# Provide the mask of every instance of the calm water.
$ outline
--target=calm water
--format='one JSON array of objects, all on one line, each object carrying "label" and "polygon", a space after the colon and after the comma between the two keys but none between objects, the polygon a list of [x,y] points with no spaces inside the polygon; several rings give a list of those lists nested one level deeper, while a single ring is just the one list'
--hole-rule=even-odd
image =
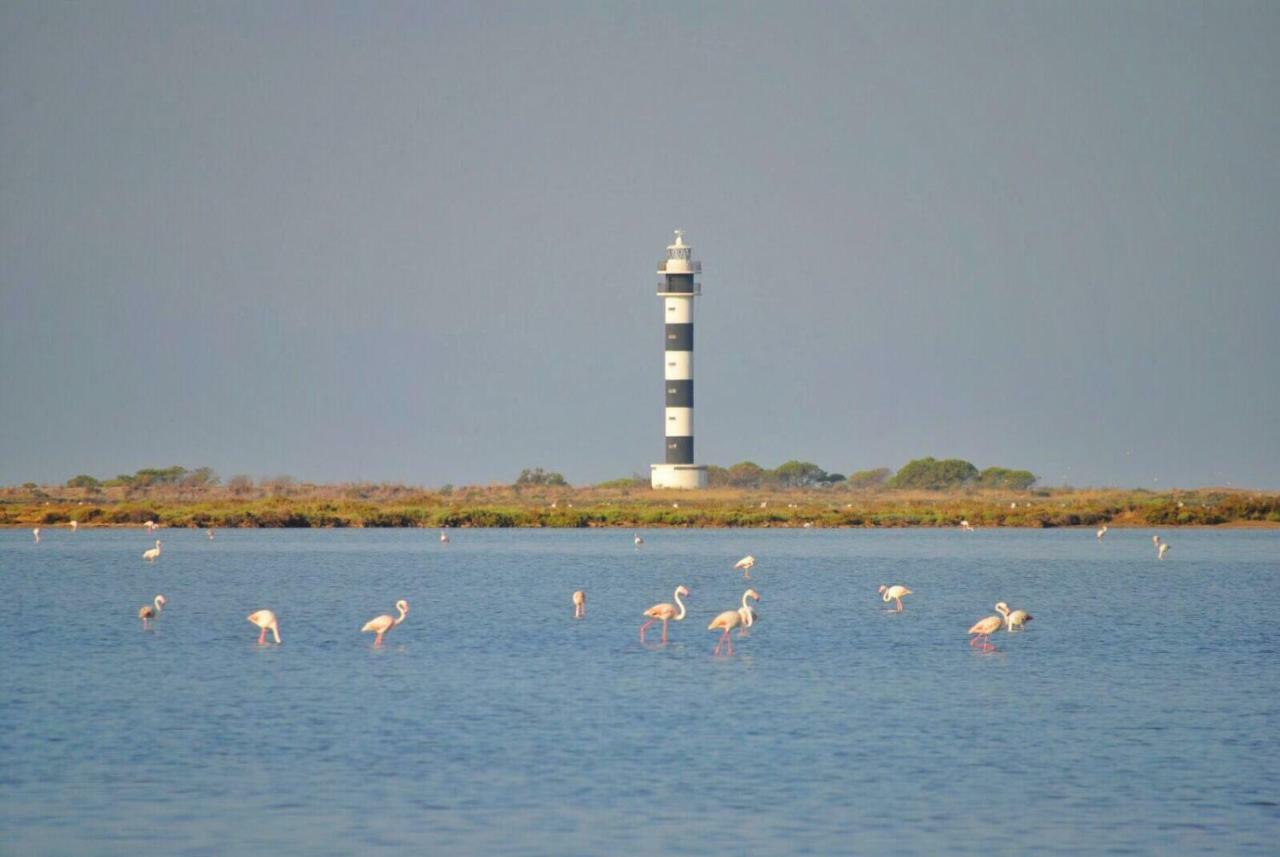
[{"label": "calm water", "polygon": [[[1157,563],[1149,531],[1113,531],[1099,544],[1091,531],[651,531],[637,553],[630,531],[455,531],[445,547],[432,531],[220,531],[213,542],[197,531],[161,531],[165,554],[153,568],[139,559],[152,540],[144,531],[46,531],[38,546],[27,531],[0,531],[0,851],[10,854],[247,854],[272,847],[286,853],[597,854],[1011,853],[1273,853],[1280,834],[1280,532],[1172,530],[1170,557]],[[731,563],[753,552],[761,620],[731,658],[713,659],[709,618],[737,604],[745,585]],[[971,651],[964,631],[1001,599],[1036,616],[1026,634],[1000,634],[997,654]],[[646,650],[636,639],[644,607],[669,599],[678,582],[691,588],[690,621],[672,625],[670,645]],[[411,602],[410,618],[376,651],[359,627],[403,597]],[[267,606],[279,613],[284,645],[259,648],[246,614]],[[875,591],[881,581],[913,587],[902,615],[886,612]],[[159,591],[170,601],[154,632],[142,632],[135,610]],[[588,619],[571,620],[570,592],[587,589]]]}]

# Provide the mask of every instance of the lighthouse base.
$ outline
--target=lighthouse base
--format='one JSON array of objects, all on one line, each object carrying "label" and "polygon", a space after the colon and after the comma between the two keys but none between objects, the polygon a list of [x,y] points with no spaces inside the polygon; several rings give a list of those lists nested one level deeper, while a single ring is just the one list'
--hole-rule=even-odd
[{"label": "lighthouse base", "polygon": [[707,487],[707,469],[705,465],[681,464],[652,464],[651,469],[651,486],[655,489],[698,489]]}]

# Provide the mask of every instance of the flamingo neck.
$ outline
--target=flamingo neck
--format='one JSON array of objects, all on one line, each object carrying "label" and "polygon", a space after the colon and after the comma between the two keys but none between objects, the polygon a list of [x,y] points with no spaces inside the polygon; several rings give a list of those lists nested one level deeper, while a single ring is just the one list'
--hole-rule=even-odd
[{"label": "flamingo neck", "polygon": [[682,621],[685,617],[686,613],[685,604],[681,601],[679,589],[677,589],[674,594],[674,599],[679,609],[679,613],[677,616],[673,617],[675,621]]},{"label": "flamingo neck", "polygon": [[393,621],[393,625],[397,625],[403,622],[407,615],[407,611],[397,606],[400,616]]}]

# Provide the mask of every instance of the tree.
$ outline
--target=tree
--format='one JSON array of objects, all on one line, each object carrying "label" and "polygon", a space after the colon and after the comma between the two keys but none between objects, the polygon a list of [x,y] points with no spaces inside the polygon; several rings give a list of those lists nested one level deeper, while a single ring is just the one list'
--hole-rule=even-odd
[{"label": "tree", "polygon": [[210,467],[201,467],[184,475],[181,480],[183,486],[195,488],[204,488],[213,487],[219,484],[220,480],[216,473]]},{"label": "tree", "polygon": [[132,482],[133,486],[143,488],[155,485],[166,485],[178,483],[187,472],[185,468],[176,465],[166,468],[146,468],[138,470],[135,474]]},{"label": "tree", "polygon": [[781,465],[773,472],[783,488],[804,488],[809,487],[819,482],[826,476],[825,472],[814,463],[795,460],[791,460]]},{"label": "tree", "polygon": [[531,486],[566,486],[567,482],[561,473],[544,471],[541,467],[531,469],[527,468],[521,471],[514,485],[518,487]]},{"label": "tree", "polygon": [[1023,470],[1015,470],[999,467],[991,467],[982,471],[979,477],[979,484],[985,487],[1018,490],[1026,490],[1037,481],[1037,477],[1029,471]]},{"label": "tree", "polygon": [[882,467],[854,472],[847,477],[847,485],[854,489],[867,489],[883,487],[892,475],[891,469]]},{"label": "tree", "polygon": [[936,460],[931,457],[913,460],[906,465],[889,481],[889,487],[940,490],[957,487],[977,479],[979,474],[977,468],[970,462],[958,459]]},{"label": "tree", "polygon": [[730,480],[729,469],[715,465],[707,465],[707,479],[709,487],[725,487],[731,484]]},{"label": "tree", "polygon": [[743,461],[728,467],[728,474],[729,484],[735,487],[742,487],[757,488],[764,482],[766,472],[763,468],[751,461]]},{"label": "tree", "polygon": [[277,496],[287,496],[292,492],[296,485],[296,481],[291,475],[283,474],[260,481],[262,486],[269,494]]},{"label": "tree", "polygon": [[245,474],[235,474],[228,480],[227,487],[233,495],[242,496],[249,494],[254,490],[254,480],[249,476]]},{"label": "tree", "polygon": [[101,482],[94,477],[84,474],[80,474],[67,481],[66,487],[86,489],[90,491],[95,491],[101,488]]}]

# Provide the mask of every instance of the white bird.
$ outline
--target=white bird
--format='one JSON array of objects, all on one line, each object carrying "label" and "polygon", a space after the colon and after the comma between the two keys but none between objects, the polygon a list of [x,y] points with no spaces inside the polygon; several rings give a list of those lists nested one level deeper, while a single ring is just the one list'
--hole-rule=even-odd
[{"label": "white bird", "polygon": [[277,618],[273,611],[264,609],[253,612],[247,616],[246,620],[260,628],[260,634],[257,641],[258,645],[264,645],[266,632],[271,629],[276,643],[281,643]]},{"label": "white bird", "polygon": [[1004,619],[1008,631],[1020,630],[1025,628],[1025,623],[1031,621],[1034,617],[1025,610],[1020,610],[1010,611],[1005,602],[998,602],[994,608]]},{"label": "white bird", "polygon": [[911,590],[905,586],[901,585],[887,586],[889,585],[881,585],[878,591],[882,596],[882,600],[887,603],[892,599],[897,602],[896,608],[896,612],[903,612],[903,607],[901,599],[904,595],[914,594]]},{"label": "white bird", "polygon": [[634,535],[633,542],[637,551],[644,542],[644,539],[636,533]]},{"label": "white bird", "polygon": [[148,520],[144,522],[144,527],[146,527],[149,532],[154,532],[158,525],[152,520]]},{"label": "white bird", "polygon": [[585,593],[581,590],[576,590],[572,596],[572,602],[574,606],[574,619],[585,618]]},{"label": "white bird", "polygon": [[1101,528],[1097,531],[1096,536],[1098,540],[1102,540],[1108,531],[1108,526],[1104,524]]},{"label": "white bird", "polygon": [[213,529],[208,529],[207,532],[208,539],[212,540],[216,537]]},{"label": "white bird", "polygon": [[146,550],[142,555],[143,560],[153,561],[161,555],[161,540],[157,539],[154,548]]},{"label": "white bird", "polygon": [[967,519],[962,519],[959,525],[961,529],[965,531],[971,532],[975,529],[973,527]]},{"label": "white bird", "polygon": [[78,521],[72,519],[69,523],[70,528],[73,532],[77,531],[78,527]]},{"label": "white bird", "polygon": [[1161,541],[1158,533],[1152,536],[1154,546],[1158,547]]},{"label": "white bird", "polygon": [[37,527],[33,529],[34,543],[39,543],[41,539],[40,538],[40,529],[41,528]]},{"label": "white bird", "polygon": [[735,570],[740,569],[744,571],[744,579],[750,579],[749,570],[755,565],[756,561],[753,555],[747,555],[738,561],[733,567]]},{"label": "white bird", "polygon": [[383,635],[392,628],[402,623],[407,615],[409,608],[408,602],[402,599],[396,602],[395,608],[399,611],[399,615],[396,619],[387,614],[380,615],[370,620],[361,628],[361,632],[374,632],[376,635],[374,647],[381,647]]},{"label": "white bird", "polygon": [[138,616],[142,622],[144,630],[148,628],[149,620],[156,618],[163,608],[167,601],[163,595],[158,594],[154,597],[152,605],[145,605],[138,609]]},{"label": "white bird", "polygon": [[1167,542],[1163,542],[1159,545],[1158,552],[1158,559],[1162,560],[1165,556],[1166,552],[1168,551],[1170,546]]},{"label": "white bird", "polygon": [[450,538],[444,530],[440,530],[439,541],[443,544],[447,544],[450,542]]}]

